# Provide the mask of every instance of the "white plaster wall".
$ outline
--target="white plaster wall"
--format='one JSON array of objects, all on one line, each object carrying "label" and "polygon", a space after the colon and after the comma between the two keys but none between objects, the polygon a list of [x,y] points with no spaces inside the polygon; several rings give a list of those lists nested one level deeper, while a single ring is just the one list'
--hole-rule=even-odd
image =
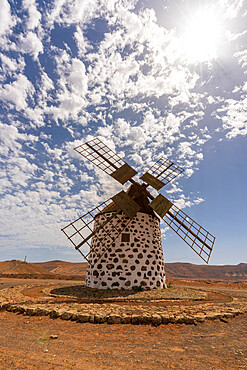
[{"label": "white plaster wall", "polygon": [[[91,252],[89,260],[93,266],[88,265],[86,277],[85,285],[92,288],[105,289],[131,289],[134,287],[143,287],[144,289],[165,288],[165,272],[159,219],[149,214],[139,212],[128,224],[123,233],[130,233],[130,242],[121,242],[121,233],[112,243],[112,238],[114,239],[117,234],[109,224],[97,234],[99,238],[105,238],[102,244],[97,237],[92,238],[91,247]],[[109,215],[109,213],[96,216],[94,228],[104,221]],[[119,215],[121,226],[126,225],[128,218],[124,215]],[[114,218],[112,224],[116,225],[117,221]],[[107,236],[107,232],[110,232],[111,237]]]}]

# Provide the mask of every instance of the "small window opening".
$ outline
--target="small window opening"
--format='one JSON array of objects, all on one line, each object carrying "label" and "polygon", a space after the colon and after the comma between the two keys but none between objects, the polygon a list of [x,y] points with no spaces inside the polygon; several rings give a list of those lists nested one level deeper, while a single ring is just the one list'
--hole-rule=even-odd
[{"label": "small window opening", "polygon": [[121,242],[130,242],[130,234],[128,233],[122,233],[121,238]]}]

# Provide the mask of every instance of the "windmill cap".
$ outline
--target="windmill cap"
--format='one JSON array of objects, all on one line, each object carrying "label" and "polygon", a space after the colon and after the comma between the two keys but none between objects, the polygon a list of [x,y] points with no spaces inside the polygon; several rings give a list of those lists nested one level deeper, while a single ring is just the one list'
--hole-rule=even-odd
[{"label": "windmill cap", "polygon": [[[158,218],[153,210],[149,204],[150,203],[148,198],[146,194],[144,193],[140,187],[140,185],[132,184],[128,189],[126,192],[141,208],[138,212],[149,214],[153,216]],[[97,216],[105,213],[119,211],[120,209],[116,203],[112,202],[110,204],[106,206],[103,210],[96,215]]]}]

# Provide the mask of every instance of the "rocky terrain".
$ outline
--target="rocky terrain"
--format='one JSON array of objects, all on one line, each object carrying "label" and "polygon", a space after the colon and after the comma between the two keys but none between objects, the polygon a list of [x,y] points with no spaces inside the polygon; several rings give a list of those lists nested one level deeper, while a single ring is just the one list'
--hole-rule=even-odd
[{"label": "rocky terrain", "polygon": [[[247,284],[238,284],[237,288],[232,283],[228,287],[225,283],[226,290],[214,283],[210,284],[210,289],[199,284],[193,286],[187,282],[172,283],[168,289],[161,289],[145,291],[125,290],[100,290],[87,288],[80,283],[75,284],[69,283],[47,282],[46,284],[33,281],[31,285],[24,285],[20,283],[0,290],[0,309],[32,316],[47,316],[81,322],[136,324],[153,324],[157,325],[171,323],[197,324],[206,320],[230,318],[247,312]],[[229,288],[233,296],[228,293]]]}]

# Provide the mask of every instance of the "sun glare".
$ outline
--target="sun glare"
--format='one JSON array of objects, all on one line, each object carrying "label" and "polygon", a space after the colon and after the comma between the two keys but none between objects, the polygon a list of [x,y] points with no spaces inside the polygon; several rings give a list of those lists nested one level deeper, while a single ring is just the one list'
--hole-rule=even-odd
[{"label": "sun glare", "polygon": [[191,17],[189,21],[182,37],[182,48],[185,56],[188,62],[202,62],[209,61],[217,57],[217,50],[219,46],[219,41],[221,33],[220,21],[220,17],[216,13],[211,10],[206,10],[195,13],[193,17]]}]

